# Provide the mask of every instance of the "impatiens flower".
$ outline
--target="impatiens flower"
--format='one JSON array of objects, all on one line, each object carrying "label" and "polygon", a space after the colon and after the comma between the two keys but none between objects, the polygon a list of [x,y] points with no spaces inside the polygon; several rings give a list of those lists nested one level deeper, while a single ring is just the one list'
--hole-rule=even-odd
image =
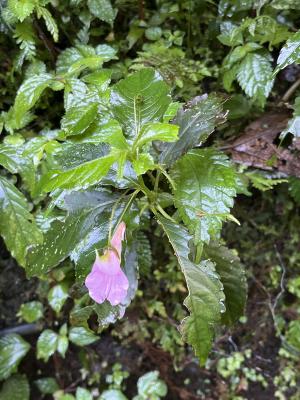
[{"label": "impatiens flower", "polygon": [[111,247],[106,250],[102,256],[97,255],[91,271],[87,276],[85,282],[86,287],[88,288],[90,297],[97,303],[102,303],[107,300],[114,306],[123,302],[126,297],[129,284],[128,280],[121,268],[121,263],[122,241],[124,237],[126,226],[124,222],[121,222],[118,226],[110,242]]}]

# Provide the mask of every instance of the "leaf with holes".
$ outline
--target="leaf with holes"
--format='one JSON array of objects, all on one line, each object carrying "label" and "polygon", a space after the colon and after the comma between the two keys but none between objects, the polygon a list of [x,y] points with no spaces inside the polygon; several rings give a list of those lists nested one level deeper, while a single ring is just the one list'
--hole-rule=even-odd
[{"label": "leaf with holes", "polygon": [[176,163],[171,171],[171,175],[176,185],[173,191],[175,200],[175,205],[178,210],[181,217],[186,225],[194,236],[195,242],[209,242],[210,238],[214,238],[218,237],[223,221],[227,219],[231,208],[233,205],[233,199],[236,194],[236,176],[234,170],[226,156],[212,149],[200,149],[192,150],[180,159]]}]

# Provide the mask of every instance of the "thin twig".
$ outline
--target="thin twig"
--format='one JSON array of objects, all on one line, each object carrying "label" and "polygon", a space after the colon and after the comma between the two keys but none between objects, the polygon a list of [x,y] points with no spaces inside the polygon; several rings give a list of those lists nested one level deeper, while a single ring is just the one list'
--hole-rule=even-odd
[{"label": "thin twig", "polygon": [[289,88],[285,93],[282,98],[283,103],[284,102],[287,102],[300,85],[300,76]]}]

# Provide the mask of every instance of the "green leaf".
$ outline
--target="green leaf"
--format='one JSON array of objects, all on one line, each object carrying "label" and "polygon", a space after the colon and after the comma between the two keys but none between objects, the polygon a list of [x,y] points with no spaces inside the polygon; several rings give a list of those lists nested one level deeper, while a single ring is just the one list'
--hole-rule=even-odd
[{"label": "green leaf", "polygon": [[58,390],[59,390],[59,387],[57,382],[54,378],[50,377],[46,378],[41,378],[37,380],[34,382],[35,384],[38,388],[41,393],[46,395],[47,394],[52,394]]},{"label": "green leaf", "polygon": [[25,113],[31,109],[39,99],[45,89],[50,86],[53,79],[53,75],[46,73],[42,73],[37,75],[32,76],[23,82],[18,91],[13,108],[15,117],[18,125],[20,123]]},{"label": "green leaf", "polygon": [[85,327],[71,327],[69,331],[69,337],[70,341],[78,346],[85,346],[93,343],[98,340],[99,340],[99,337],[95,335],[92,331]]},{"label": "green leaf", "polygon": [[51,288],[49,292],[48,293],[48,301],[52,309],[57,313],[59,313],[68,297],[68,286],[64,283],[60,283]]},{"label": "green leaf", "polygon": [[112,25],[115,18],[115,14],[116,14],[111,4],[111,0],[88,0],[88,6],[91,13],[92,14],[99,19]]},{"label": "green leaf", "polygon": [[248,96],[257,100],[261,106],[263,106],[267,97],[268,97],[271,91],[273,84],[274,80],[272,74],[272,68],[270,60],[270,55],[266,53],[248,53],[240,65],[237,74],[237,78],[238,82],[242,88]]},{"label": "green leaf", "polygon": [[219,123],[224,121],[224,115],[222,112],[222,103],[220,98],[213,94],[209,95],[210,96],[205,95],[195,99],[188,107],[179,109],[176,117],[173,122],[174,124],[179,126],[179,139],[173,143],[164,145],[162,153],[160,156],[160,162],[169,166],[173,164],[176,160],[192,148],[201,144],[206,141],[210,134],[214,131],[215,127]]},{"label": "green leaf", "polygon": [[157,371],[152,371],[145,374],[141,377],[138,380],[137,384],[138,390],[138,394],[142,399],[155,398],[159,399],[166,396],[167,394],[167,387],[165,383],[160,379],[159,378],[159,372]]},{"label": "green leaf", "polygon": [[42,17],[44,19],[47,29],[51,34],[54,41],[55,42],[59,41],[58,40],[58,27],[54,19],[49,11],[45,7],[39,6],[37,8],[37,12],[38,18]]},{"label": "green leaf", "polygon": [[85,388],[77,387],[76,392],[76,400],[93,400],[93,397],[91,393],[86,389]]},{"label": "green leaf", "polygon": [[175,125],[166,123],[150,123],[143,126],[139,134],[134,143],[134,148],[142,148],[146,144],[153,141],[157,140],[167,142],[175,142],[178,138],[178,133],[179,127]]},{"label": "green leaf", "polygon": [[58,341],[58,334],[50,329],[45,329],[40,335],[37,342],[37,359],[41,359],[45,362],[47,362],[52,355],[54,354],[57,349]]},{"label": "green leaf", "polygon": [[9,181],[5,177],[0,177],[0,232],[3,237],[7,247],[13,256],[21,265],[25,265],[25,255],[29,246],[42,242],[42,234],[33,220],[33,218],[29,211],[29,205],[24,195]]},{"label": "green leaf", "polygon": [[66,132],[66,136],[70,136],[82,134],[91,124],[95,119],[97,115],[97,104],[94,103],[70,108],[66,113],[63,118],[61,124],[62,129]]},{"label": "green leaf", "polygon": [[25,375],[16,374],[11,377],[6,381],[4,383],[0,392],[0,400],[29,400],[30,396],[30,389],[28,381]]},{"label": "green leaf", "polygon": [[30,345],[20,336],[16,334],[10,334],[0,338],[0,380],[6,379],[14,372],[15,372],[20,362],[25,356],[30,349]]},{"label": "green leaf", "polygon": [[155,168],[155,164],[152,157],[147,153],[142,153],[138,155],[138,157],[133,162],[133,167],[137,175],[138,176],[143,174],[147,171],[149,170],[153,170]]},{"label": "green leaf", "polygon": [[211,149],[202,149],[192,150],[180,159],[176,163],[171,172],[171,176],[176,184],[174,191],[175,204],[181,217],[191,233],[195,235],[195,242],[202,241],[209,242],[210,238],[214,238],[218,236],[222,226],[222,222],[227,219],[230,209],[233,205],[233,198],[236,194],[236,177],[235,172],[226,156]]},{"label": "green leaf", "polygon": [[99,399],[100,400],[128,400],[128,399],[120,390],[116,389],[108,389],[110,390],[105,390],[101,395]]},{"label": "green leaf", "polygon": [[22,318],[22,319],[28,323],[32,323],[42,318],[43,316],[43,306],[41,302],[37,301],[33,301],[26,303],[22,304],[19,311],[17,315]]},{"label": "green leaf", "polygon": [[191,314],[183,320],[181,326],[181,332],[184,339],[188,344],[192,345],[202,365],[205,363],[211,348],[216,326],[221,322],[221,314],[224,310],[224,295],[222,291],[222,285],[216,272],[214,264],[206,259],[199,264],[196,264],[189,260],[189,256],[190,250],[188,244],[191,238],[187,230],[182,226],[174,223],[158,215],[158,221],[165,232],[173,248],[185,278],[189,293],[184,303]]},{"label": "green leaf", "polygon": [[284,46],[281,50],[279,56],[277,60],[277,66],[274,72],[274,74],[278,73],[281,70],[290,65],[294,63],[300,63],[300,31],[297,31],[299,32],[294,33],[292,37],[289,38]]},{"label": "green leaf", "polygon": [[36,2],[33,0],[8,0],[8,6],[10,10],[18,19],[21,22],[31,14],[35,8]]},{"label": "green leaf", "polygon": [[231,325],[239,319],[243,315],[247,297],[247,285],[244,267],[241,263],[239,257],[226,247],[222,246],[215,242],[212,242],[204,248],[204,257],[214,262],[216,266],[216,270],[220,278],[224,288],[226,312],[221,316],[224,323]]},{"label": "green leaf", "polygon": [[104,157],[98,158],[84,163],[74,168],[64,171],[52,171],[42,178],[41,190],[45,192],[49,192],[54,190],[58,188],[65,189],[74,189],[74,190],[86,188],[99,182],[108,172],[110,168],[117,159],[115,154],[111,154]]},{"label": "green leaf", "polygon": [[290,177],[289,180],[289,190],[292,197],[299,206],[300,204],[300,179],[295,177]]},{"label": "green leaf", "polygon": [[143,125],[150,122],[153,123],[161,120],[171,100],[169,93],[169,89],[166,83],[162,80],[161,76],[152,69],[143,69],[131,75],[117,83],[112,89],[110,102],[114,116],[121,124],[124,128],[127,135],[131,138],[137,137]]},{"label": "green leaf", "polygon": [[57,348],[57,352],[64,358],[69,346],[69,341],[67,336],[65,335],[59,335],[58,337]]},{"label": "green leaf", "polygon": [[112,208],[119,197],[111,192],[102,189],[82,192],[73,192],[64,196],[64,206],[68,213],[67,217],[63,221],[59,219],[53,221],[49,229],[45,234],[43,244],[32,248],[28,255],[27,275],[31,276],[44,274],[56,266],[62,261],[71,255],[76,264],[81,262],[81,255],[84,255],[82,260],[83,266],[76,270],[77,279],[84,280],[92,265],[95,254],[94,248],[89,248],[96,242],[99,250],[107,244],[108,230],[108,224]]}]

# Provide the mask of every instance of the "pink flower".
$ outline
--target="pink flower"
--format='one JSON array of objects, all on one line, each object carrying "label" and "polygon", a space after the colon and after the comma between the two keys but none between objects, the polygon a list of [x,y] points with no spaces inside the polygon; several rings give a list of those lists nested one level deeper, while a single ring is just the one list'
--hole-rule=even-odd
[{"label": "pink flower", "polygon": [[111,240],[111,247],[106,250],[102,256],[97,255],[91,271],[87,276],[85,282],[86,287],[88,288],[90,297],[96,302],[100,304],[107,300],[114,306],[120,304],[126,297],[129,285],[128,279],[121,268],[121,263],[122,241],[124,237],[126,226],[124,222],[121,222],[118,226]]}]

